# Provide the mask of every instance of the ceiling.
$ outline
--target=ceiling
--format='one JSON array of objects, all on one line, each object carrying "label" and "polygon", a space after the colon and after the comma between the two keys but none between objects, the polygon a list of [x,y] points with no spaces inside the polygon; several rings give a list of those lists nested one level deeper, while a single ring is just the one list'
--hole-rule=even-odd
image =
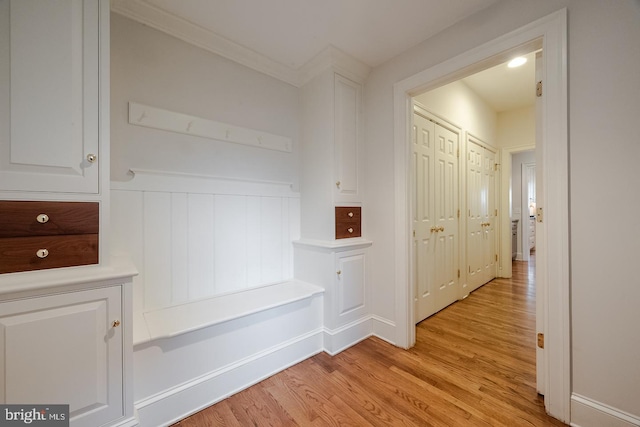
[{"label": "ceiling", "polygon": [[[304,67],[329,48],[345,57],[353,58],[363,71],[374,68],[470,15],[490,6],[499,0],[209,0],[111,0],[112,10],[213,52],[297,86],[304,84]],[[532,60],[519,70],[506,70],[506,66],[500,66],[463,80],[499,112],[506,109],[519,108],[526,102],[533,103],[533,90],[523,89],[522,79],[533,82]]]},{"label": "ceiling", "polygon": [[535,51],[526,55],[527,61],[524,65],[516,68],[508,68],[506,63],[504,63],[463,79],[461,80],[468,86],[498,113],[530,106],[535,103]]}]

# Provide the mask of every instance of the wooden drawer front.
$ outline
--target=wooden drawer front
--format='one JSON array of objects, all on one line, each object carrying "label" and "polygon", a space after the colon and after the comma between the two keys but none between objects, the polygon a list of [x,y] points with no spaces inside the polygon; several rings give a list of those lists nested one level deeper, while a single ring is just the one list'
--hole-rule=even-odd
[{"label": "wooden drawer front", "polygon": [[361,237],[361,207],[335,207],[335,238],[339,239],[355,237]]},{"label": "wooden drawer front", "polygon": [[[94,264],[98,264],[98,234],[84,234],[80,235],[52,236],[48,237],[13,237],[0,239],[0,273],[6,273],[63,267]],[[43,258],[38,257],[37,252],[42,249],[48,250],[48,255]]]},{"label": "wooden drawer front", "polygon": [[[0,201],[0,238],[12,237],[67,235],[90,234],[99,234],[99,204],[95,202],[53,202],[19,201]],[[37,217],[42,214],[47,215],[46,222],[40,223]]]}]

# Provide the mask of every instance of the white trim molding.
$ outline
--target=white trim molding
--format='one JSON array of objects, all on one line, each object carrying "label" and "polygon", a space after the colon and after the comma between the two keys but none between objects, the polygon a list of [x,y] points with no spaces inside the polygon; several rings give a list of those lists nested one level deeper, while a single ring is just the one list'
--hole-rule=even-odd
[{"label": "white trim molding", "polygon": [[543,72],[546,92],[542,98],[542,130],[543,182],[552,183],[546,190],[543,200],[538,201],[538,206],[545,208],[544,226],[541,233],[546,244],[547,254],[537,264],[543,264],[542,275],[536,279],[552,285],[544,297],[545,311],[544,319],[546,376],[545,407],[549,414],[565,422],[569,422],[571,390],[569,269],[568,114],[567,49],[567,10],[562,9],[394,84],[394,105],[395,227],[396,345],[407,348],[415,344],[415,326],[413,320],[413,299],[409,265],[411,220],[409,207],[410,185],[409,169],[410,149],[409,140],[412,117],[412,96],[441,86],[503,62],[513,55],[543,49],[545,57]]},{"label": "white trim molding", "polygon": [[186,42],[299,88],[330,66],[331,66],[347,77],[361,83],[365,80],[371,69],[368,65],[354,58],[331,45],[300,68],[295,69],[273,60],[253,50],[232,41],[196,24],[169,12],[144,0],[111,0],[111,7],[112,11],[175,37]]},{"label": "white trim molding", "polygon": [[640,418],[600,402],[588,398],[575,393],[571,395],[571,426],[578,427],[598,427],[602,426],[613,427],[627,427],[640,426]]}]

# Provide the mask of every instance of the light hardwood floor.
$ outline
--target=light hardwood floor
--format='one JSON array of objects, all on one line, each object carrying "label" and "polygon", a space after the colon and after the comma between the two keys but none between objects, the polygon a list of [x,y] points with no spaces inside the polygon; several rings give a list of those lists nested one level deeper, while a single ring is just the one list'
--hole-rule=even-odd
[{"label": "light hardwood floor", "polygon": [[211,426],[456,426],[561,426],[565,424],[545,415],[542,398],[535,391],[535,293],[533,263],[514,262],[514,277],[510,279],[496,279],[418,325],[416,346],[409,350],[399,349],[377,338],[370,338],[333,357],[321,353],[178,423],[178,427]]}]

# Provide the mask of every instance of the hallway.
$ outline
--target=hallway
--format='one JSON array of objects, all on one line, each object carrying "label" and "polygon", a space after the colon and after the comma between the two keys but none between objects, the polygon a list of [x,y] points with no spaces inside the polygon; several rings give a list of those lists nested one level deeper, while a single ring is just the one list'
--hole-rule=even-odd
[{"label": "hallway", "polygon": [[488,426],[561,426],[565,424],[547,416],[535,388],[535,310],[534,257],[530,263],[513,262],[513,279],[496,279],[481,287],[464,300],[454,304],[417,325],[417,346],[407,351],[396,348],[374,336],[333,357],[321,353],[178,423],[179,427],[230,425],[239,426],[256,425],[289,426],[327,425]]}]

